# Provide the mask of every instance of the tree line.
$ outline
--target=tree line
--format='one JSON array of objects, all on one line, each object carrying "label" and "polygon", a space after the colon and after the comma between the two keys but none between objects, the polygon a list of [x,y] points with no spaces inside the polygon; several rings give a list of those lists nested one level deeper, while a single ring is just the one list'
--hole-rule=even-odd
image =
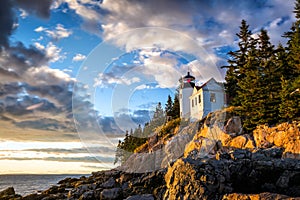
[{"label": "tree line", "polygon": [[145,144],[148,139],[148,137],[152,135],[156,128],[163,125],[167,121],[171,119],[176,119],[180,117],[180,109],[179,105],[178,94],[176,93],[173,101],[169,94],[168,99],[164,109],[163,108],[160,101],[156,106],[152,118],[149,122],[145,123],[143,128],[140,124],[137,128],[126,131],[124,140],[119,140],[117,147],[115,159],[115,163],[119,162],[124,163],[137,147],[139,147],[144,144]]},{"label": "tree line", "polygon": [[228,66],[222,66],[227,68],[225,88],[229,103],[229,105],[236,107],[236,111],[241,117],[243,121],[243,126],[246,131],[252,131],[258,125],[263,124],[274,125],[280,122],[298,120],[300,116],[300,63],[300,0],[296,0],[294,10],[296,16],[296,20],[288,31],[284,33],[282,37],[287,39],[287,43],[284,47],[281,43],[276,47],[271,43],[267,30],[262,29],[257,37],[253,35],[246,21],[242,19],[240,30],[236,35],[238,38],[238,50],[229,52]]}]

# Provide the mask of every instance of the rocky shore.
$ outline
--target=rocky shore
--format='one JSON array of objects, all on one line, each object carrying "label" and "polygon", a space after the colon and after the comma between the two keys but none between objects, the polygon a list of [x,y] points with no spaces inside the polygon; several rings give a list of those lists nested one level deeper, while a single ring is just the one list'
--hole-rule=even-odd
[{"label": "rocky shore", "polygon": [[[125,165],[116,169],[92,173],[90,177],[68,178],[61,180],[57,185],[39,193],[22,196],[15,194],[13,187],[0,192],[0,200],[44,200],[69,199],[92,200],[96,199],[105,200],[128,199],[126,200],[178,199],[237,200],[267,200],[271,199],[300,200],[300,126],[300,122],[285,123],[275,127],[260,126],[251,134],[243,134],[240,118],[229,115],[224,112],[212,113],[205,121],[195,122],[187,128],[177,128],[174,135],[167,140],[161,141],[151,139],[152,143],[147,152],[134,154]],[[155,155],[156,160],[153,166],[148,172],[138,173],[142,169],[147,171],[147,168],[142,167],[146,155]],[[174,147],[172,155],[170,149],[171,143]],[[159,144],[161,151],[154,151]]]}]

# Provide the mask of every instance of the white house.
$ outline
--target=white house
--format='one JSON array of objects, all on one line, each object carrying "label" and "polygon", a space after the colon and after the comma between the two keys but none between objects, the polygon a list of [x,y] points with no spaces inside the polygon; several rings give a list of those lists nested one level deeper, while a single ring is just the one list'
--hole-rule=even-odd
[{"label": "white house", "polygon": [[195,77],[191,76],[188,71],[187,75],[179,79],[180,84],[179,91],[180,115],[181,118],[188,119],[192,120],[192,121],[201,119],[205,117],[210,112],[224,108],[225,102],[225,93],[224,88],[222,84],[217,82],[214,78],[209,79],[208,81],[200,86],[195,86]]}]

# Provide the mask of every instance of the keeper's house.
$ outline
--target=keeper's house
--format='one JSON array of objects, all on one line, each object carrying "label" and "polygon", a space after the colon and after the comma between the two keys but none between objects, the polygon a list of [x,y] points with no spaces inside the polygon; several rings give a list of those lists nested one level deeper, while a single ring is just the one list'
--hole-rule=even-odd
[{"label": "keeper's house", "polygon": [[179,91],[180,115],[181,118],[188,119],[193,120],[191,121],[202,119],[206,116],[211,112],[222,109],[225,104],[225,93],[224,89],[223,84],[219,83],[213,78],[210,79],[205,83],[200,86],[195,86],[195,77],[188,72],[187,75],[179,79],[180,84]]}]

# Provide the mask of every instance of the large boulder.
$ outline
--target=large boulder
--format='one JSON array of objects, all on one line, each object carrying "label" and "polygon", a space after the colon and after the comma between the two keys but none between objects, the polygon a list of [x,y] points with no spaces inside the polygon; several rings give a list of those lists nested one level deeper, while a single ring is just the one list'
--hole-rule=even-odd
[{"label": "large boulder", "polygon": [[121,188],[114,188],[110,189],[105,189],[101,192],[100,199],[101,200],[114,200],[121,199],[122,195],[122,191]]},{"label": "large boulder", "polygon": [[128,200],[154,200],[154,198],[152,194],[144,194],[142,195],[137,195],[131,196],[125,199]]},{"label": "large boulder", "polygon": [[9,187],[1,191],[0,192],[0,200],[6,200],[13,199],[21,197],[20,195],[16,194],[14,189],[13,187]]}]

